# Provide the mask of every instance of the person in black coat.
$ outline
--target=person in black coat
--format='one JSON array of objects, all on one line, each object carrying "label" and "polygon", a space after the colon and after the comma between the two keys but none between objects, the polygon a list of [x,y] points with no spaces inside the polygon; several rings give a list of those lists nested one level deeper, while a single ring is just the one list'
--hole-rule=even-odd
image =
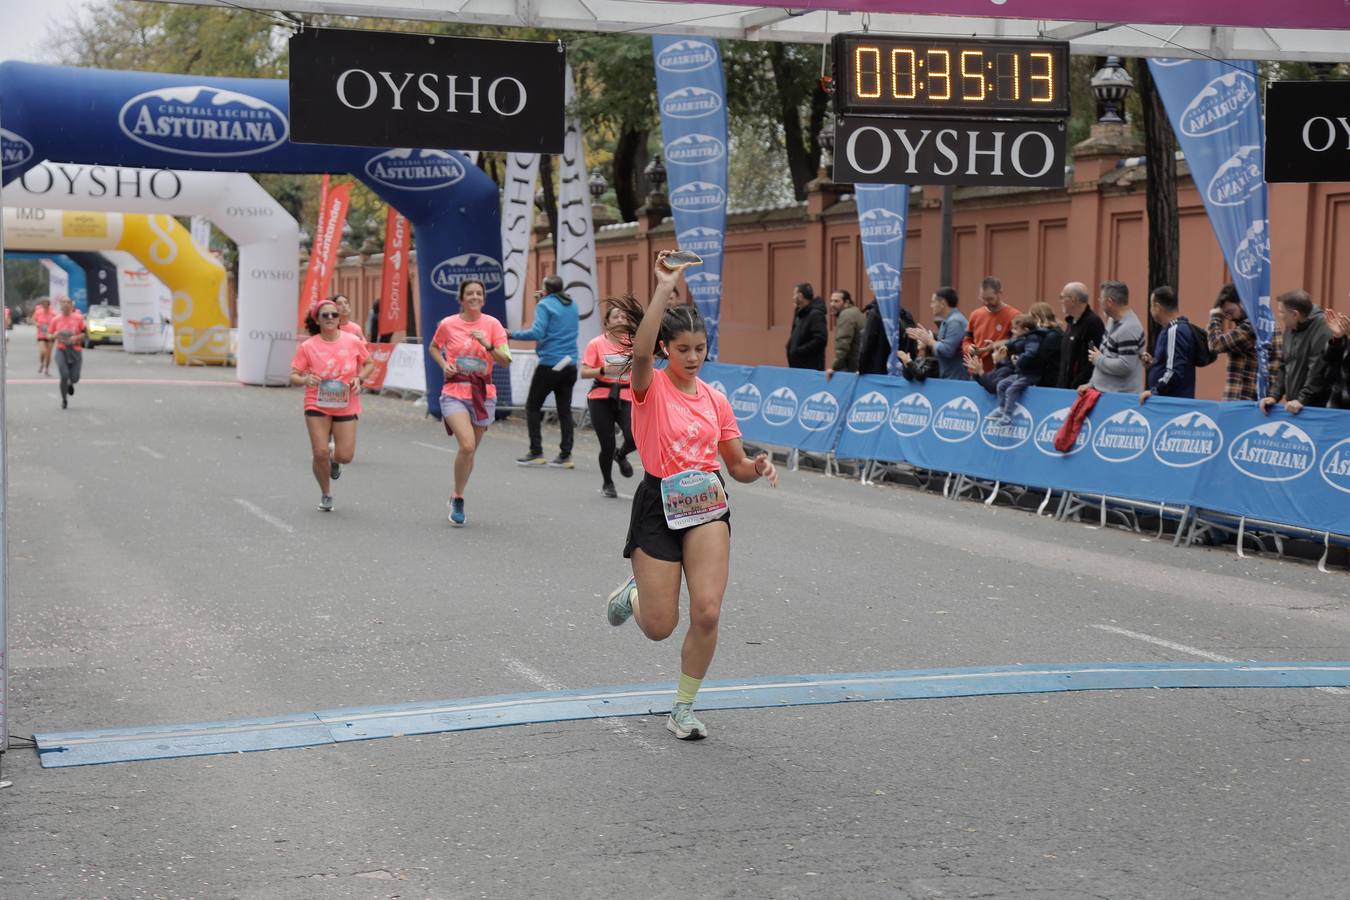
[{"label": "person in black coat", "polygon": [[826,308],[823,300],[814,296],[813,288],[808,282],[797,285],[793,295],[796,309],[791,332],[786,346],[787,364],[792,368],[824,370],[828,335]]},{"label": "person in black coat", "polygon": [[1063,334],[1051,304],[1044,302],[1039,302],[1031,305],[1027,312],[1037,320],[1037,327],[1044,330],[1038,355],[1041,360],[1042,373],[1035,385],[1045,387],[1059,387],[1063,338]]},{"label": "person in black coat", "polygon": [[[859,374],[887,374],[892,351],[878,303],[874,300],[864,308],[866,317],[859,363]],[[900,322],[899,327],[900,345],[896,351],[906,353],[912,357],[917,356],[917,342],[907,336],[907,330],[916,326],[915,320],[902,305],[900,309]]]},{"label": "person in black coat", "polygon": [[1350,316],[1333,310],[1325,310],[1324,317],[1331,336],[1324,352],[1322,368],[1318,369],[1316,391],[1324,401],[1327,408],[1340,409],[1350,409]]}]

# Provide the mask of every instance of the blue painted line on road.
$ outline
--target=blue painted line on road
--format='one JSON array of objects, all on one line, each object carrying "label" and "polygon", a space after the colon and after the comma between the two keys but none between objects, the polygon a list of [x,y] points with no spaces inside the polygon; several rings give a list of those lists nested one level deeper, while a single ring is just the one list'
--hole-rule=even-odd
[{"label": "blue painted line on road", "polygon": [[[50,768],[312,746],[379,738],[597,718],[666,714],[675,695],[672,684],[647,685],[526,693],[393,705],[324,710],[273,717],[188,724],[34,734],[43,767]],[[945,698],[1027,693],[1154,688],[1305,688],[1350,686],[1350,662],[1211,663],[1211,662],[1027,665],[774,677],[705,683],[698,696],[699,711],[761,708],[848,702]]]}]

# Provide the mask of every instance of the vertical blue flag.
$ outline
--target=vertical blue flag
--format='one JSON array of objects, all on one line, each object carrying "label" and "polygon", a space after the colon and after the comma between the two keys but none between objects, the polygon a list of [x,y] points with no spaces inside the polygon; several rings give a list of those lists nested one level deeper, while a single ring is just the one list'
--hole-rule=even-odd
[{"label": "vertical blue flag", "polygon": [[653,50],[670,199],[679,248],[693,251],[703,258],[704,264],[687,272],[686,280],[695,303],[706,322],[708,333],[708,360],[717,360],[728,175],[727,145],[728,141],[724,78],[719,49],[714,39],[653,35]]},{"label": "vertical blue flag", "polygon": [[1267,347],[1273,335],[1274,321],[1270,296],[1270,244],[1266,186],[1263,174],[1264,138],[1255,63],[1209,60],[1149,59],[1150,70],[1190,169],[1240,296],[1258,338],[1258,393],[1263,396],[1267,385]]},{"label": "vertical blue flag", "polygon": [[901,280],[903,267],[909,194],[910,188],[906,185],[859,184],[854,187],[866,273],[872,291],[877,301],[891,349],[888,359],[888,372],[894,375],[900,372],[900,363],[894,352],[900,345]]}]

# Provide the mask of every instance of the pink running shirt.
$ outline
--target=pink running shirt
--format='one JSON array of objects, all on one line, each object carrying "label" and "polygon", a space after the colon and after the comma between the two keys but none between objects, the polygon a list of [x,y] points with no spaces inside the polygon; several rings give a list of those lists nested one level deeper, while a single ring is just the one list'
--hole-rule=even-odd
[{"label": "pink running shirt", "polygon": [[722,441],[739,438],[741,433],[727,398],[700,379],[696,379],[697,395],[688,395],[677,389],[663,368],[652,372],[652,383],[641,400],[635,396],[632,411],[632,429],[645,472],[661,478],[687,470],[719,471],[718,444]]},{"label": "pink running shirt", "polygon": [[31,318],[37,329],[37,339],[42,340],[46,339],[48,335],[48,326],[53,314],[52,309],[39,306],[35,308]]},{"label": "pink running shirt", "polygon": [[364,342],[366,339],[363,329],[353,320],[341,325],[340,330],[344,332],[349,333],[358,338]]},{"label": "pink running shirt", "polygon": [[[610,363],[627,364],[631,353],[607,336],[603,334],[592,339],[587,345],[583,353],[582,364],[599,369]],[[618,398],[622,401],[631,402],[633,398],[629,387],[631,376],[626,370],[622,376],[602,375],[604,381],[618,382],[623,385]],[[588,392],[587,399],[606,399],[610,394],[610,386],[598,384]]]},{"label": "pink running shirt", "polygon": [[[74,337],[74,349],[82,352],[83,344],[81,338],[85,331],[85,320],[81,312],[77,309],[72,311],[69,315],[53,314],[48,323],[48,334],[54,338],[59,331],[70,331]],[[66,349],[66,344],[57,339],[55,345],[57,349]]]},{"label": "pink running shirt", "polygon": [[[312,336],[298,347],[292,361],[292,369],[305,374],[317,374],[321,379],[340,381],[349,385],[356,377],[370,354],[365,343],[346,332],[340,332],[335,341],[327,341],[320,335]],[[336,408],[319,406],[317,402],[318,387],[306,385],[303,409],[331,416],[356,415],[360,414],[360,394],[349,390],[349,401],[345,407]]]},{"label": "pink running shirt", "polygon": [[[470,322],[464,320],[460,314],[454,314],[441,320],[432,339],[432,344],[439,348],[446,361],[454,362],[460,358],[475,358],[487,364],[482,371],[489,380],[486,386],[488,400],[494,400],[497,396],[497,390],[491,379],[494,363],[492,355],[478,340],[470,335],[473,330],[482,330],[488,341],[495,348],[509,344],[506,331],[499,321],[490,315],[482,314],[477,320]],[[441,389],[442,395],[466,401],[472,400],[472,386],[466,382],[446,382]]]}]

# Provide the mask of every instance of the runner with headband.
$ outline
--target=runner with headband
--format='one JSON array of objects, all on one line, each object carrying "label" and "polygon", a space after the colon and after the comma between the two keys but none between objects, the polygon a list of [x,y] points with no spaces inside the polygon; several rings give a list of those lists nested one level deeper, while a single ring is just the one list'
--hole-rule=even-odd
[{"label": "runner with headband", "polygon": [[454,487],[450,502],[449,522],[460,527],[465,523],[464,491],[474,466],[475,454],[495,416],[497,390],[491,379],[494,363],[509,367],[511,357],[507,333],[498,319],[482,312],[486,297],[484,284],[476,279],[466,279],[459,284],[460,313],[441,319],[427,351],[446,375],[440,398],[443,425],[447,433],[456,439],[458,448],[454,464]]},{"label": "runner with headband", "polygon": [[[636,448],[633,440],[630,421],[632,395],[630,387],[628,350],[618,342],[624,318],[620,311],[611,304],[606,311],[604,334],[591,339],[582,354],[581,377],[595,379],[594,386],[588,394],[588,406],[591,420],[600,444],[599,463],[602,479],[601,493],[607,498],[617,498],[617,492],[612,479],[612,465],[616,461],[623,478],[632,477],[634,469],[626,456]],[[615,424],[620,427],[625,441],[616,454]]]},{"label": "runner with headband", "polygon": [[[611,301],[623,316],[620,342],[632,348],[633,431],[646,474],[635,493],[624,557],[631,559],[633,576],[608,596],[607,618],[616,627],[632,616],[649,640],[665,640],[678,625],[681,578],[689,591],[689,624],[681,652],[681,674],[667,728],[679,739],[706,738],[709,729],[693,715],[693,701],[712,660],[716,646],[721,607],[728,578],[730,543],[730,512],[717,458],[720,454],[732,479],[747,484],[762,477],[775,487],[778,475],[767,453],[747,458],[729,401],[697,376],[707,354],[707,326],[693,305],[668,307],[687,262],[665,263],[669,252],[662,250],[655,265],[656,290],[646,310],[630,295]],[[654,355],[668,359],[665,369],[654,369]]]},{"label": "runner with headband", "polygon": [[340,330],[338,305],[331,299],[316,301],[309,315],[311,337],[298,346],[292,362],[291,385],[305,385],[304,413],[312,451],[312,470],[321,490],[320,511],[332,511],[331,480],[340,477],[342,464],[350,463],[354,457],[361,385],[375,367],[364,341]]}]

